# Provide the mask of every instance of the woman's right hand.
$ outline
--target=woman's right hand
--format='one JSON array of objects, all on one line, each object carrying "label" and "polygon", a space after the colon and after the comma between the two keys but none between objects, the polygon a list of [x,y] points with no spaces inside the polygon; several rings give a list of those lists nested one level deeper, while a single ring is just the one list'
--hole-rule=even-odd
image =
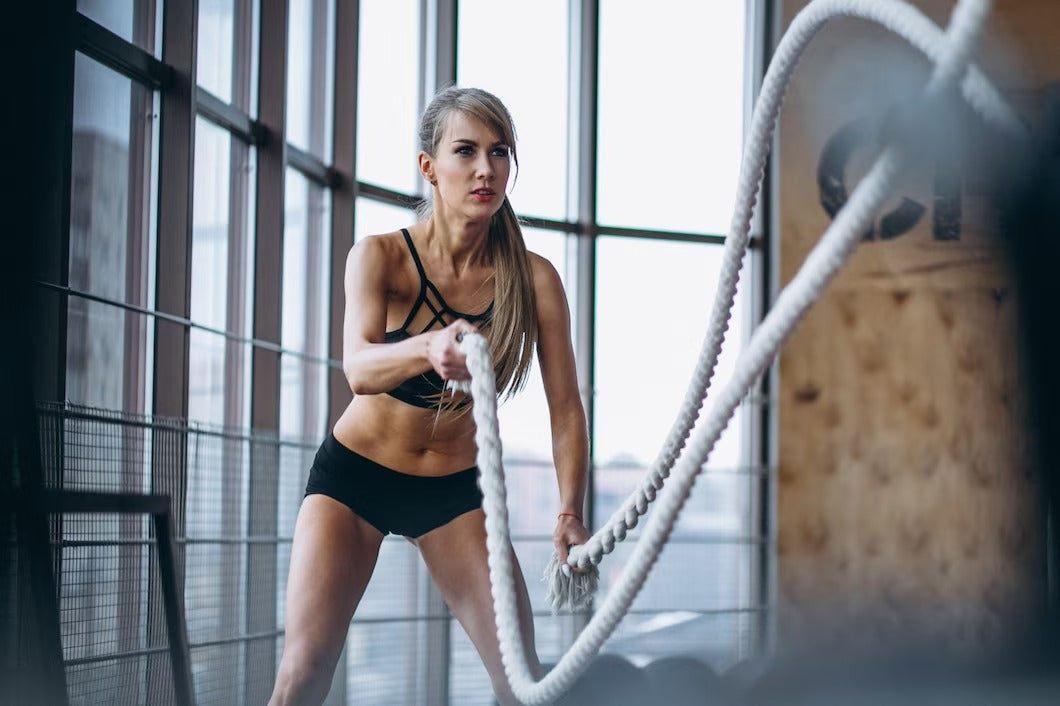
[{"label": "woman's right hand", "polygon": [[458,336],[468,333],[478,333],[478,329],[463,319],[459,319],[443,329],[428,333],[429,338],[427,349],[428,359],[432,367],[440,376],[444,380],[469,380],[471,376],[466,366],[466,357],[460,347]]}]

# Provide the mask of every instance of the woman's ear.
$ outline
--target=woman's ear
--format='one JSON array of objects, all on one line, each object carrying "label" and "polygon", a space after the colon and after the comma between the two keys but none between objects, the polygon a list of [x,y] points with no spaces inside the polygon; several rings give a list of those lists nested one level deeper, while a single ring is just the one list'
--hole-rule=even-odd
[{"label": "woman's ear", "polygon": [[430,155],[421,151],[418,156],[418,163],[421,174],[427,181],[433,185],[438,184],[434,173],[433,165],[433,161]]}]

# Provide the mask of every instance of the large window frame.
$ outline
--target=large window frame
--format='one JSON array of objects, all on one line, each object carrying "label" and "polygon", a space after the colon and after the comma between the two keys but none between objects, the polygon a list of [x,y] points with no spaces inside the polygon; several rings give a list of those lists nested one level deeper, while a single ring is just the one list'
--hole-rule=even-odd
[{"label": "large window frame", "polygon": [[[326,406],[329,426],[344,409],[350,393],[341,368],[342,327],[344,254],[353,243],[358,198],[407,210],[425,195],[422,187],[415,193],[400,192],[356,180],[358,27],[359,3],[336,0],[332,28],[333,91],[331,154],[321,155],[286,142],[288,3],[260,3],[258,86],[251,92],[249,75],[241,76],[228,103],[196,85],[196,4],[166,0],[164,21],[158,22],[153,1],[135,24],[140,32],[162,31],[160,58],[71,9],[72,51],[80,52],[159,95],[161,125],[156,146],[141,134],[135,163],[143,163],[143,155],[158,154],[156,261],[155,295],[145,305],[111,300],[69,286],[68,233],[55,250],[65,255],[55,274],[36,284],[59,302],[56,369],[41,376],[52,383],[43,395],[59,399],[65,386],[66,315],[72,297],[118,308],[154,329],[151,390],[135,389],[129,394],[152,415],[187,419],[190,332],[198,330],[223,337],[226,343],[226,378],[241,381],[246,346],[252,350],[249,419],[232,404],[226,405],[225,424],[268,436],[279,434],[280,356],[290,356],[329,369]],[[597,99],[599,0],[570,0],[569,126],[572,150],[568,179],[572,210],[568,221],[523,215],[528,226],[565,235],[576,362],[590,429],[593,425],[596,242],[601,235],[722,245],[725,236],[605,225],[596,221]],[[229,301],[230,326],[212,327],[192,320],[189,308],[190,237],[195,121],[201,118],[230,133],[233,160],[257,152],[253,183],[232,178],[233,205],[235,244],[249,249],[246,232],[253,228],[252,277],[252,302]],[[329,310],[323,314],[329,328],[325,357],[282,348],[280,335],[284,176],[290,168],[330,195],[331,206],[326,231],[330,240]],[[768,401],[775,386],[775,367],[752,396],[750,466],[762,469],[755,523],[770,550],[763,552],[759,603],[763,608],[759,645],[772,643],[775,584],[773,563],[775,415]],[[275,538],[269,551],[248,551],[246,576],[278,583],[284,579],[274,546],[291,542],[275,515],[255,508],[276,508],[276,484],[257,481],[254,474],[278,467],[279,444],[251,444],[247,535]],[[420,109],[437,89],[456,81],[458,0],[420,0],[421,36],[424,48],[419,77]],[[768,185],[751,229],[752,323],[761,320],[778,288],[769,257],[775,232]],[[745,114],[757,92],[776,22],[768,0],[745,0],[748,11]],[[282,623],[258,612],[246,617],[244,675],[274,674],[277,654],[261,640],[282,636]],[[448,629],[426,631],[432,663],[424,669],[432,690],[447,696],[450,644]],[[241,695],[246,701],[265,701],[272,683],[248,683]],[[236,52],[250,52],[249,25],[238,25]],[[332,699],[345,700],[342,660]],[[154,204],[155,194],[142,190],[130,196],[139,204]],[[590,526],[604,519],[594,516],[591,487],[585,515]],[[255,0],[233,0],[244,20]],[[185,536],[183,512],[175,512],[177,537]],[[572,636],[587,618],[575,615],[570,622]],[[245,205],[250,193],[254,208],[247,224]],[[239,323],[247,310],[253,311],[249,328]],[[259,104],[245,109],[254,91]],[[324,29],[314,22],[315,42]],[[63,201],[69,210],[69,184]],[[229,391],[241,400],[243,389]]]}]

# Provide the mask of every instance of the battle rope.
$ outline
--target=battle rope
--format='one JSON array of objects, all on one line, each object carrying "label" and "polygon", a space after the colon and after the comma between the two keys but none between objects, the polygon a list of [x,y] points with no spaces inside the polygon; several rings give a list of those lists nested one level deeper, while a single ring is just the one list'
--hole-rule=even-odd
[{"label": "battle rope", "polygon": [[[668,536],[702,466],[736,407],[772,360],[788,335],[841,267],[889,195],[890,188],[911,157],[904,144],[888,144],[748,342],[732,376],[683,455],[682,450],[699,415],[727,325],[753,209],[783,95],[798,58],[818,30],[831,18],[847,15],[871,20],[903,37],[935,63],[924,93],[929,106],[959,83],[960,91],[976,113],[1011,136],[1023,135],[1019,119],[977,70],[968,67],[971,49],[990,9],[990,0],[958,0],[945,34],[914,8],[898,0],[813,0],[792,22],[769,65],[753,114],[747,150],[743,159],[736,204],[707,335],[682,411],[643,484],[585,545],[572,549],[568,565],[593,568],[637,522],[673,468],[674,488],[658,498],[660,503],[627,562],[626,571],[565,655],[543,679],[534,682],[520,637],[510,542],[493,369],[485,339],[477,335],[465,336],[462,343],[472,381],[457,387],[473,394],[478,458],[486,519],[488,560],[502,661],[514,695],[525,704],[549,703],[563,693],[586,667],[636,597]],[[562,578],[549,583],[564,589]]]}]

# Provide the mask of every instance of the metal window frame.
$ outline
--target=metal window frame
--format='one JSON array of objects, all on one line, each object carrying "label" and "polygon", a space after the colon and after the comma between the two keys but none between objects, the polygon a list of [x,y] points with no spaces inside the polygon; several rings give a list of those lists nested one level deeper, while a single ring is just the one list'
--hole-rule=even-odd
[{"label": "metal window frame", "polygon": [[[436,92],[455,83],[457,75],[458,17],[459,9],[458,0],[420,0],[420,21],[421,45],[425,49],[421,57],[419,71],[420,104],[419,111],[420,115]],[[419,668],[419,674],[409,676],[421,678],[428,706],[448,706],[450,702],[452,659],[452,619],[421,623],[421,650],[426,653],[425,661]],[[433,582],[425,578],[421,572],[420,584],[415,594],[419,596],[419,610],[428,615],[449,614],[444,598]],[[415,195],[403,195],[397,203],[390,201],[393,205],[411,208],[427,195],[425,182],[418,178],[419,193]],[[358,184],[360,194],[371,197],[372,189],[365,189],[362,184]],[[375,193],[386,194],[388,190],[375,188]]]},{"label": "metal window frame", "polygon": [[[283,239],[285,200],[285,176],[288,146],[285,139],[289,17],[289,2],[261,2],[258,44],[258,121],[268,130],[269,139],[258,147],[255,187],[255,223],[253,337],[279,346],[281,342]],[[266,443],[251,445],[247,533],[251,535],[278,535],[277,501],[278,487],[276,478],[267,476],[264,469],[280,469],[278,446]],[[280,353],[255,345],[252,354],[251,428],[267,433],[279,434],[279,410]],[[276,586],[279,578],[276,551],[256,545],[247,548],[246,570],[248,600],[252,585]],[[246,645],[244,673],[274,675],[276,671],[276,650],[273,642],[261,641]],[[250,635],[278,630],[277,610],[247,610],[244,632]],[[273,686],[264,679],[247,679],[245,698],[248,703],[265,703],[269,698]]]},{"label": "metal window frame", "polygon": [[[332,154],[332,199],[330,233],[331,268],[329,277],[330,293],[328,357],[333,361],[341,361],[343,341],[344,288],[338,285],[344,281],[346,258],[337,255],[347,252],[353,244],[356,213],[356,195],[354,175],[356,156],[360,1],[356,0],[336,3],[334,35],[334,77]],[[352,393],[340,366],[330,365],[328,385],[328,414],[329,426],[336,422],[348,403]]]},{"label": "metal window frame", "polygon": [[[164,58],[160,61],[153,55],[83,15],[75,12],[74,24],[77,50],[139,83],[156,90],[166,90],[172,87],[177,79],[177,69]],[[137,12],[141,14],[140,21],[135,22],[139,34],[150,20],[150,32],[154,29],[154,8],[152,2],[148,12],[137,6]]]},{"label": "metal window frame", "polygon": [[[767,540],[758,562],[759,578],[755,600],[766,609],[758,629],[758,646],[761,653],[771,653],[777,645],[777,497],[776,460],[778,456],[779,422],[776,405],[772,403],[774,391],[779,389],[779,356],[760,379],[757,389],[751,393],[758,401],[757,410],[750,419],[751,445],[751,462],[757,467],[765,470],[756,483],[754,530]],[[772,148],[767,158],[763,182],[752,224],[750,252],[752,272],[750,320],[753,326],[759,326],[780,293],[779,273],[773,262],[774,255],[779,252],[779,172],[776,161],[778,134],[774,134]],[[744,131],[749,130],[753,111],[769,62],[781,32],[781,12],[776,0],[746,0],[746,13],[750,26],[744,31],[749,39],[745,51]]]}]

